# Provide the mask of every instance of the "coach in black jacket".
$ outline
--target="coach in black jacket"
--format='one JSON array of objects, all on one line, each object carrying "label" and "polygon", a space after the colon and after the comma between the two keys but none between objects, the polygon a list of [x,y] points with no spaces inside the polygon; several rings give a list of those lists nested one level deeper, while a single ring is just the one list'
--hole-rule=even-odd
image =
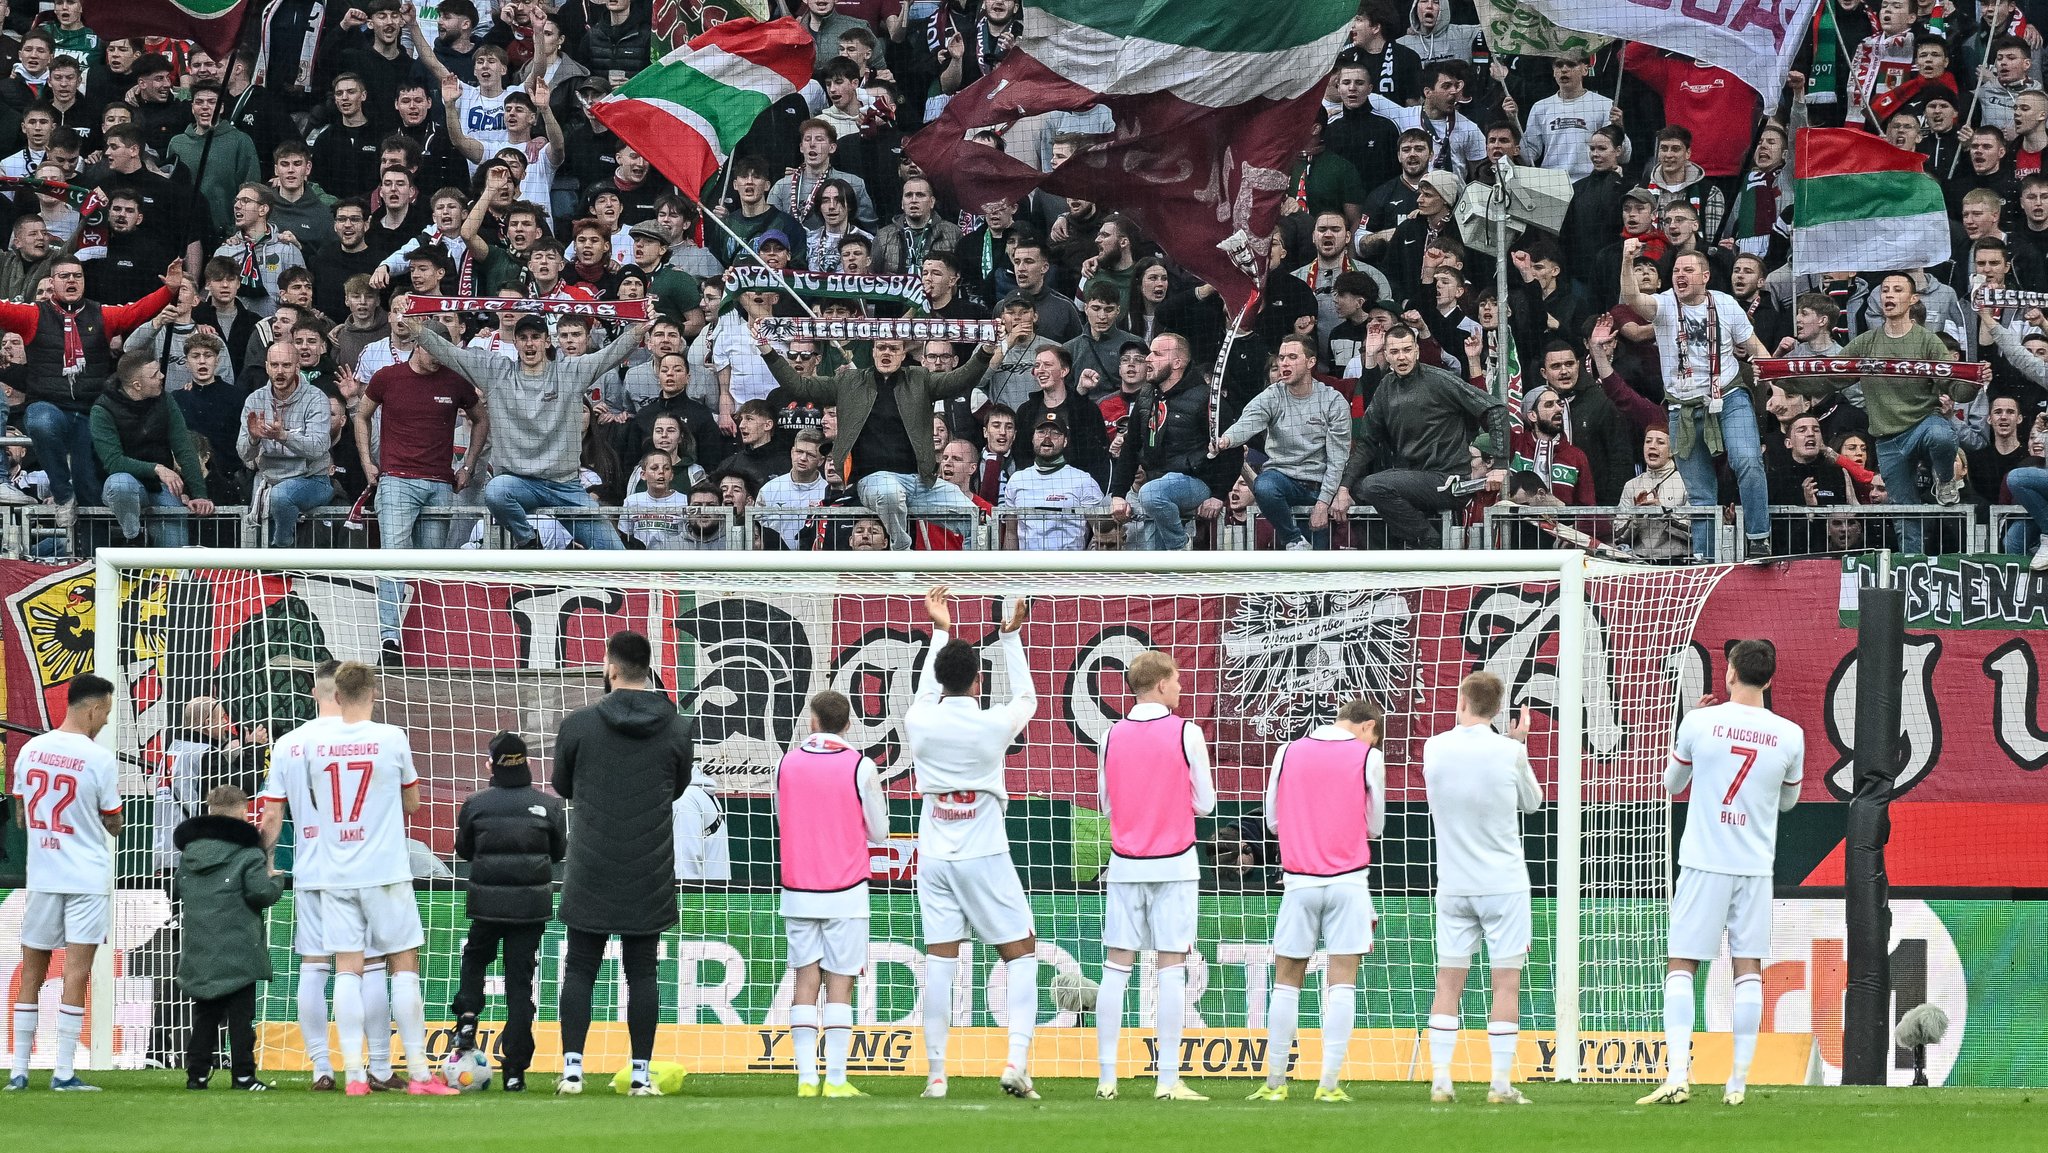
[{"label": "coach in black jacket", "polygon": [[567,853],[567,829],[563,801],[533,787],[526,743],[517,733],[501,732],[490,742],[491,785],[465,799],[458,813],[455,850],[458,858],[471,862],[465,906],[471,923],[461,960],[459,985],[452,1007],[458,1021],[457,1050],[475,1047],[478,1014],[483,1010],[485,972],[502,950],[505,982],[506,1020],[499,1047],[503,1089],[520,1092],[533,1055],[534,978],[540,941],[553,909],[552,869]]},{"label": "coach in black jacket", "polygon": [[647,1076],[661,1005],[655,965],[660,932],[678,923],[675,897],[672,804],[689,784],[692,759],[687,720],[653,683],[648,638],[626,630],[609,638],[604,669],[608,695],[597,704],[574,711],[560,726],[554,757],[553,791],[573,804],[568,863],[559,915],[567,930],[567,956],[558,1005],[565,1068],[557,1093],[581,1093],[581,1055],[590,1022],[592,993],[604,946],[611,934],[620,936],[629,999],[628,1024],[633,1064],[632,1092],[654,1091]]}]

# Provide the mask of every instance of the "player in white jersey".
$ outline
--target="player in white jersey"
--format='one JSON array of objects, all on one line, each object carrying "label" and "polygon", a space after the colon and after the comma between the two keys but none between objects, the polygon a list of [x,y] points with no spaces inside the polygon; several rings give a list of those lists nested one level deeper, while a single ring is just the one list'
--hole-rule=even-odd
[{"label": "player in white jersey", "polygon": [[[312,1072],[309,1089],[323,1092],[338,1089],[329,1049],[329,985],[334,961],[320,928],[318,904],[294,899],[294,949],[300,960],[296,990],[299,1032]],[[407,1082],[395,1076],[392,1069],[388,969],[383,956],[366,956],[362,978],[362,996],[368,1040],[369,1083],[375,1091],[404,1090]],[[334,676],[341,662],[331,659],[320,662],[313,672],[311,696],[316,718],[288,734],[273,746],[273,750],[299,738],[309,727],[338,719],[341,711],[334,697]]]},{"label": "player in white jersey", "polygon": [[1491,727],[1503,704],[1505,686],[1497,675],[1483,671],[1466,675],[1459,687],[1455,729],[1428,738],[1423,749],[1423,777],[1436,842],[1438,873],[1435,901],[1437,978],[1427,1029],[1433,1069],[1431,1100],[1442,1103],[1456,1100],[1450,1071],[1460,1025],[1459,1007],[1473,957],[1483,937],[1493,984],[1487,1034],[1491,1063],[1490,1104],[1530,1104],[1511,1082],[1519,1035],[1519,992],[1521,973],[1532,939],[1530,882],[1522,839],[1521,814],[1539,810],[1544,797],[1527,755],[1529,710],[1503,736]]},{"label": "player in white jersey", "polygon": [[[1099,808],[1112,829],[1112,854],[1107,870],[1103,976],[1096,1004],[1099,1076],[1097,1098],[1116,1099],[1118,1052],[1126,991],[1140,950],[1157,950],[1156,1053],[1179,1055],[1186,1011],[1187,955],[1194,945],[1198,916],[1199,865],[1194,817],[1212,812],[1216,801],[1205,735],[1197,724],[1176,715],[1181,693],[1180,674],[1171,655],[1153,649],[1138,655],[1126,666],[1125,679],[1137,702],[1106,736],[1099,760]],[[1178,1059],[1160,1059],[1154,1096],[1158,1099],[1200,1101],[1208,1099],[1182,1083]]]},{"label": "player in white jersey", "polygon": [[915,700],[903,719],[907,748],[915,767],[915,788],[924,800],[919,823],[917,891],[925,950],[924,1024],[929,1071],[923,1097],[946,1097],[945,1061],[960,946],[970,933],[995,948],[1006,968],[1009,1047],[1001,1084],[1007,1094],[1037,1100],[1029,1075],[1028,1058],[1038,1010],[1038,966],[1033,918],[1009,851],[1005,826],[1007,749],[1033,717],[1038,699],[1020,637],[1029,603],[1018,599],[1002,625],[1000,644],[1013,697],[1005,704],[984,710],[977,704],[982,687],[981,654],[972,644],[952,638],[948,590],[942,585],[927,592],[926,607],[934,629]]},{"label": "player in white jersey", "polygon": [[1287,1074],[1299,1017],[1300,993],[1319,940],[1327,953],[1321,1020],[1323,1068],[1314,1100],[1330,1104],[1352,1101],[1340,1080],[1356,1018],[1356,979],[1363,955],[1371,948],[1376,917],[1369,892],[1370,841],[1382,836],[1385,818],[1385,765],[1379,749],[1384,713],[1370,698],[1356,698],[1342,706],[1331,724],[1321,726],[1276,752],[1264,796],[1265,824],[1279,839],[1285,889],[1274,932],[1274,986],[1267,1012],[1266,1080],[1248,1099],[1275,1102],[1288,1100]]},{"label": "player in white jersey", "polygon": [[366,1061],[362,977],[366,953],[384,956],[390,969],[392,1015],[399,1028],[411,1076],[406,1090],[413,1095],[448,1095],[455,1091],[436,1077],[425,1050],[425,1013],[418,972],[418,951],[424,935],[412,889],[404,818],[419,807],[419,790],[409,740],[403,730],[371,720],[376,698],[376,671],[362,663],[346,662],[334,674],[334,694],[341,716],[301,728],[275,747],[262,822],[266,844],[274,844],[288,807],[298,835],[294,885],[297,900],[315,908],[324,944],[335,958],[334,1015],[343,1052],[347,1095],[364,1096],[371,1092]]},{"label": "player in white jersey", "polygon": [[[791,1033],[796,1059],[799,1097],[856,1097],[865,1095],[848,1083],[846,1073],[853,1020],[853,982],[866,967],[870,924],[868,845],[887,841],[889,830],[886,802],[876,764],[843,738],[851,720],[851,701],[839,691],[823,690],[810,701],[811,735],[779,763],[774,788],[782,853],[780,912],[784,919],[793,974]],[[820,1023],[825,1031],[825,1077],[821,1092],[817,1064]],[[822,1016],[817,1002],[821,984],[826,997]]]},{"label": "player in white jersey", "polygon": [[1680,868],[1671,908],[1664,1016],[1669,1066],[1666,1081],[1638,1104],[1682,1104],[1689,1100],[1690,1053],[1694,1021],[1694,981],[1700,962],[1717,958],[1725,930],[1733,971],[1733,1060],[1723,1104],[1740,1105],[1746,1096],[1746,1076],[1757,1046],[1764,1001],[1761,971],[1771,943],[1774,860],[1779,814],[1796,805],[1803,779],[1804,732],[1796,723],[1770,712],[1764,701],[1776,669],[1775,647],[1768,640],[1744,640],[1729,649],[1725,681],[1730,701],[1696,708],[1679,724],[1664,781],[1673,798],[1692,786],[1678,861]]},{"label": "player in white jersey", "polygon": [[69,682],[65,720],[57,729],[30,739],[15,760],[13,790],[27,841],[27,908],[20,931],[19,999],[12,1008],[13,1055],[7,1091],[27,1090],[30,1057],[39,1022],[39,1000],[54,953],[65,951],[65,967],[57,1031],[58,1043],[50,1087],[57,1091],[98,1091],[75,1076],[74,1059],[82,1029],[95,953],[108,937],[116,844],[123,821],[115,757],[94,741],[108,721],[113,705],[113,685],[101,677],[82,673]]}]

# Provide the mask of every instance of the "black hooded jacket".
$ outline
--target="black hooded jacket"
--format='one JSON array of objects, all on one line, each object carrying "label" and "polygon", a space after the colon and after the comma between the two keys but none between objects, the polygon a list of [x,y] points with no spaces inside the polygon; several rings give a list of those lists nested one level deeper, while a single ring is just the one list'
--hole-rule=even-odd
[{"label": "black hooded jacket", "polygon": [[640,935],[656,933],[676,924],[672,804],[690,782],[692,756],[688,721],[665,695],[657,691],[618,691],[564,719],[557,734],[552,782],[555,793],[572,803],[568,863],[558,918],[569,928],[603,934]]}]

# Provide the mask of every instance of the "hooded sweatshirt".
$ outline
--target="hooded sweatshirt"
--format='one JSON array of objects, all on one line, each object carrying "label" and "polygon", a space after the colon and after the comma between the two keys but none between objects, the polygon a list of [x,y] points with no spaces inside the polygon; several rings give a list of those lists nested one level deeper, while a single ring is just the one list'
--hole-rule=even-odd
[{"label": "hooded sweatshirt", "polygon": [[557,734],[552,785],[556,794],[571,803],[567,868],[558,917],[568,927],[588,932],[645,935],[672,927],[678,920],[673,888],[674,850],[671,805],[687,786],[692,772],[691,723],[662,692],[616,691],[564,719]]}]

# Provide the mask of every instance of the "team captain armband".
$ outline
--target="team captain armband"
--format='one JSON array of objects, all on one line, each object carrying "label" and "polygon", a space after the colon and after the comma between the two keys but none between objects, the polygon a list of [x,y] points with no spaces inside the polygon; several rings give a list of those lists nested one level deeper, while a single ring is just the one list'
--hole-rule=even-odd
[{"label": "team captain armband", "polygon": [[1923,377],[1984,385],[1990,380],[1990,365],[1980,362],[1949,362],[1929,360],[1839,357],[1800,357],[1796,358],[1758,358],[1750,362],[1757,380],[1766,381],[1795,377],[1849,377],[1882,376]]}]

